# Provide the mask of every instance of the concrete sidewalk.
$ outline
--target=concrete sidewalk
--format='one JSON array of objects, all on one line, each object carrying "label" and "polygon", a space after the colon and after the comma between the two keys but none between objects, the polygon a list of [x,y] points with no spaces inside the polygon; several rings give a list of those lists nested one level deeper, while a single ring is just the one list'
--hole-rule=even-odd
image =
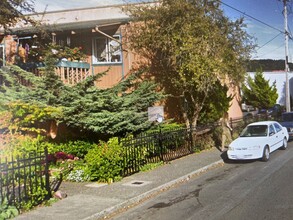
[{"label": "concrete sidewalk", "polygon": [[143,201],[153,196],[190,178],[208,170],[223,164],[222,154],[216,147],[197,154],[194,154],[172,161],[153,170],[145,172],[141,172],[125,178],[119,182],[111,184],[83,183],[62,182],[60,190],[66,193],[67,197],[55,203],[51,206],[45,207],[39,207],[27,213],[22,214],[14,219],[37,220],[93,220],[102,219],[114,213]]}]

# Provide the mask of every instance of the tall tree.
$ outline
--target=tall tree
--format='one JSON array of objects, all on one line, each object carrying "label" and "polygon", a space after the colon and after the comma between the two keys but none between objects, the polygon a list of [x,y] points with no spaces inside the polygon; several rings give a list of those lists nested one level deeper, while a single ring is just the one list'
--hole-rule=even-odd
[{"label": "tall tree", "polygon": [[0,15],[0,28],[1,26],[6,30],[10,27],[21,21],[28,22],[33,22],[29,17],[24,14],[27,13],[34,12],[34,0],[1,0]]},{"label": "tall tree", "polygon": [[[145,65],[150,66],[150,72],[165,90],[169,94],[173,97],[177,97],[186,126],[196,126],[200,113],[208,98],[211,94],[218,95],[213,92],[216,87],[215,84],[220,81],[222,85],[225,83],[229,86],[237,85],[243,81],[245,70],[244,61],[248,59],[250,51],[254,48],[249,36],[243,29],[245,25],[242,19],[231,21],[225,16],[219,7],[220,5],[219,1],[203,0],[161,0],[153,4],[142,4],[125,8],[132,18],[133,21],[127,29],[127,45],[146,60]],[[188,103],[188,108],[184,107],[186,102]]]},{"label": "tall tree", "polygon": [[271,107],[276,103],[278,96],[276,85],[276,81],[270,86],[269,80],[265,80],[265,79],[262,72],[256,72],[256,73],[253,79],[250,75],[247,79],[247,85],[243,84],[242,88],[243,96],[243,101],[247,104],[260,109],[263,108],[267,109]]}]

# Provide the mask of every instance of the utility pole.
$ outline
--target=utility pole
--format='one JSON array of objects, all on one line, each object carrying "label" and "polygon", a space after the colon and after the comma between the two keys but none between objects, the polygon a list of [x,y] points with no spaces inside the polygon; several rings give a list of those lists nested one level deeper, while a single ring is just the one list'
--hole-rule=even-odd
[{"label": "utility pole", "polygon": [[289,0],[283,0],[284,10],[284,20],[285,38],[285,68],[286,78],[286,82],[285,87],[286,85],[286,95],[285,93],[286,101],[286,111],[289,112],[291,111],[290,104],[290,97],[289,80],[289,76],[288,76],[290,69],[289,71],[288,58],[288,42],[289,34],[288,30],[287,13],[287,1],[291,1]]}]

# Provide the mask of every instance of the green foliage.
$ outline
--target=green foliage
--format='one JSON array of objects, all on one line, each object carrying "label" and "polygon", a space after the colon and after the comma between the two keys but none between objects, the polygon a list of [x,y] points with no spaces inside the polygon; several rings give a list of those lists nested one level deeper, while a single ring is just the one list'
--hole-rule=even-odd
[{"label": "green foliage", "polygon": [[74,155],[76,157],[83,159],[90,149],[94,148],[95,146],[95,144],[91,142],[79,140],[75,141],[69,141],[64,143],[56,144],[49,144],[50,146],[48,149],[49,153],[64,152],[65,152],[68,154]]},{"label": "green foliage", "polygon": [[19,213],[17,208],[14,206],[8,204],[8,200],[5,198],[2,202],[0,199],[0,220],[4,220],[9,219],[16,217]]},{"label": "green foliage", "polygon": [[47,190],[43,189],[42,188],[40,183],[35,185],[29,190],[28,191],[28,198],[30,198],[21,202],[21,206],[23,210],[27,211],[40,204],[43,202],[48,194]]},{"label": "green foliage", "polygon": [[161,162],[155,163],[150,163],[143,165],[140,169],[140,171],[145,172],[145,171],[149,171],[155,169],[160,166],[164,164],[163,163],[161,160]]},{"label": "green foliage", "polygon": [[244,102],[249,105],[251,105],[255,107],[260,109],[263,108],[269,108],[273,106],[276,103],[278,96],[276,85],[276,82],[272,82],[274,83],[270,87],[269,80],[265,80],[265,79],[262,72],[257,72],[254,77],[254,80],[250,75],[247,79],[247,85],[242,85],[243,98],[243,102]]},{"label": "green foliage", "polygon": [[134,74],[133,75],[113,88],[107,89],[99,89],[94,86],[94,78],[90,79],[72,87],[63,97],[63,111],[65,123],[71,127],[77,128],[82,131],[89,131],[100,134],[106,134],[112,136],[123,136],[129,133],[137,133],[148,128],[151,125],[147,118],[147,108],[159,100],[163,97],[161,93],[156,91],[156,86],[153,82],[146,80],[138,83],[135,81],[139,80],[138,75]]},{"label": "green foliage", "polygon": [[0,110],[5,110],[11,113],[6,118],[9,123],[5,123],[11,131],[27,131],[39,134],[47,131],[38,129],[38,125],[54,120],[59,123],[63,122],[70,128],[80,131],[82,135],[101,134],[105,136],[123,136],[132,132],[137,133],[150,127],[150,123],[147,118],[147,108],[163,98],[162,92],[156,92],[156,84],[149,80],[145,79],[141,79],[141,72],[136,73],[114,87],[107,89],[100,89],[95,86],[95,81],[106,73],[97,74],[74,86],[68,86],[64,85],[55,73],[54,67],[56,63],[56,59],[52,54],[49,47],[46,53],[45,62],[46,66],[42,73],[42,77],[37,77],[33,74],[25,71],[16,66],[11,66],[8,68],[0,70],[0,77],[2,77],[4,83],[0,87]]},{"label": "green foliage", "polygon": [[228,87],[225,85],[221,85],[219,81],[217,81],[214,86],[214,88],[210,95],[206,99],[201,112],[198,119],[199,123],[200,124],[204,124],[213,122],[217,121],[222,117],[225,112],[228,112],[230,105],[231,102],[233,98],[232,95],[228,96],[227,97]]},{"label": "green foliage", "polygon": [[184,128],[184,125],[176,123],[176,122],[171,123],[165,122],[159,124],[158,123],[153,126],[147,131],[145,132],[149,133],[158,132],[161,130],[162,132],[167,131],[180,129]]},{"label": "green foliage", "polygon": [[34,103],[32,102],[28,103],[21,101],[18,101],[14,102],[10,102],[8,105],[8,111],[12,114],[11,116],[9,130],[13,132],[26,131],[34,132],[38,134],[39,134],[43,131],[37,127],[37,124],[48,121],[53,120],[57,118],[60,118],[61,113],[60,109],[55,107],[43,105],[39,103]]},{"label": "green foliage", "polygon": [[[5,123],[10,131],[25,131],[34,132],[38,134],[42,131],[38,129],[37,125],[44,122],[52,120],[58,120],[61,116],[61,108],[58,107],[57,99],[62,87],[57,83],[52,82],[53,77],[38,77],[31,73],[23,70],[16,66],[9,66],[9,68],[0,69],[0,75],[3,79],[3,83],[0,87],[0,105],[0,111],[7,111],[6,115],[11,117],[6,119],[10,124]],[[60,89],[59,92],[55,92],[57,88]],[[57,77],[55,72],[53,76]],[[47,85],[51,83],[51,86]]]},{"label": "green foliage", "polygon": [[12,156],[15,158],[18,156],[23,156],[27,155],[32,152],[44,152],[44,147],[46,147],[42,145],[44,139],[40,136],[35,137],[20,135],[7,135],[3,137],[5,137],[5,141],[3,144],[4,148],[2,152],[1,153],[0,158],[3,157],[3,158]]},{"label": "green foliage", "polygon": [[87,174],[89,174],[91,180],[95,181],[106,182],[111,182],[120,177],[122,169],[121,164],[122,166],[122,161],[123,157],[122,152],[123,148],[118,144],[118,138],[111,138],[107,143],[103,142],[91,149],[85,157],[87,168]]},{"label": "green foliage", "polygon": [[62,46],[55,44],[50,44],[48,48],[49,48],[49,52],[51,53],[52,57],[59,59],[65,58],[72,61],[75,60],[83,60],[86,58],[86,54],[83,53],[81,47],[77,47],[71,48],[66,46]]},{"label": "green foliage", "polygon": [[194,141],[195,143],[194,148],[193,146],[195,152],[200,151],[207,149],[209,149],[215,146],[215,142],[213,138],[213,135],[209,133],[205,134],[202,135],[198,136],[197,137],[195,141]]},{"label": "green foliage", "polygon": [[[245,67],[244,65],[253,47],[250,36],[244,31],[245,25],[242,19],[231,21],[225,16],[220,8],[220,4],[216,1],[200,0],[193,0],[189,1],[181,0],[161,0],[155,5],[149,6],[148,4],[132,5],[124,10],[130,13],[134,22],[127,29],[127,37],[130,47],[140,55],[148,60],[150,64],[149,68],[150,72],[165,91],[173,97],[178,97],[183,117],[187,126],[190,124],[196,125],[200,113],[203,107],[206,103],[206,99],[213,94],[216,101],[221,102],[222,94],[215,92],[215,85],[218,81],[227,83],[227,85],[238,85],[244,80]],[[188,104],[188,108],[184,107],[186,101]]]},{"label": "green foliage", "polygon": [[15,1],[9,0],[3,0],[5,1],[1,1],[1,6],[0,11],[1,17],[0,22],[0,26],[4,28],[5,30],[14,25],[18,22],[22,21],[25,22],[34,22],[24,14],[34,12],[34,0],[19,0]]},{"label": "green foliage", "polygon": [[41,79],[37,77],[32,73],[23,70],[19,67],[15,66],[8,66],[10,67],[1,68],[0,71],[0,75],[2,79],[3,84],[0,85],[0,111],[2,110],[6,110],[7,108],[7,104],[12,101],[20,100],[27,101],[31,100],[31,96],[34,92],[35,91],[35,87],[31,85],[33,85],[41,83]]}]

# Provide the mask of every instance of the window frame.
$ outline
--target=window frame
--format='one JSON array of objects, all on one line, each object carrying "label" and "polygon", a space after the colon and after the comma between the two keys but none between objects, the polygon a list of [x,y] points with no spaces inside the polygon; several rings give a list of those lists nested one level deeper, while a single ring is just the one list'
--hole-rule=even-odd
[{"label": "window frame", "polygon": [[[103,36],[94,37],[92,43],[93,47],[92,54],[92,64],[97,65],[101,65],[118,64],[122,64],[123,60],[123,55],[121,43],[121,38],[122,38],[120,34],[114,34],[112,37],[118,40],[117,44],[119,44],[119,49],[118,49],[120,58],[119,61],[112,61],[110,60],[111,58],[110,50],[109,49],[111,41],[115,41],[109,37]],[[97,52],[98,54],[97,45],[97,40],[101,40],[101,39],[105,40],[105,47],[104,51],[106,51],[106,61],[100,61],[99,62]]]}]

